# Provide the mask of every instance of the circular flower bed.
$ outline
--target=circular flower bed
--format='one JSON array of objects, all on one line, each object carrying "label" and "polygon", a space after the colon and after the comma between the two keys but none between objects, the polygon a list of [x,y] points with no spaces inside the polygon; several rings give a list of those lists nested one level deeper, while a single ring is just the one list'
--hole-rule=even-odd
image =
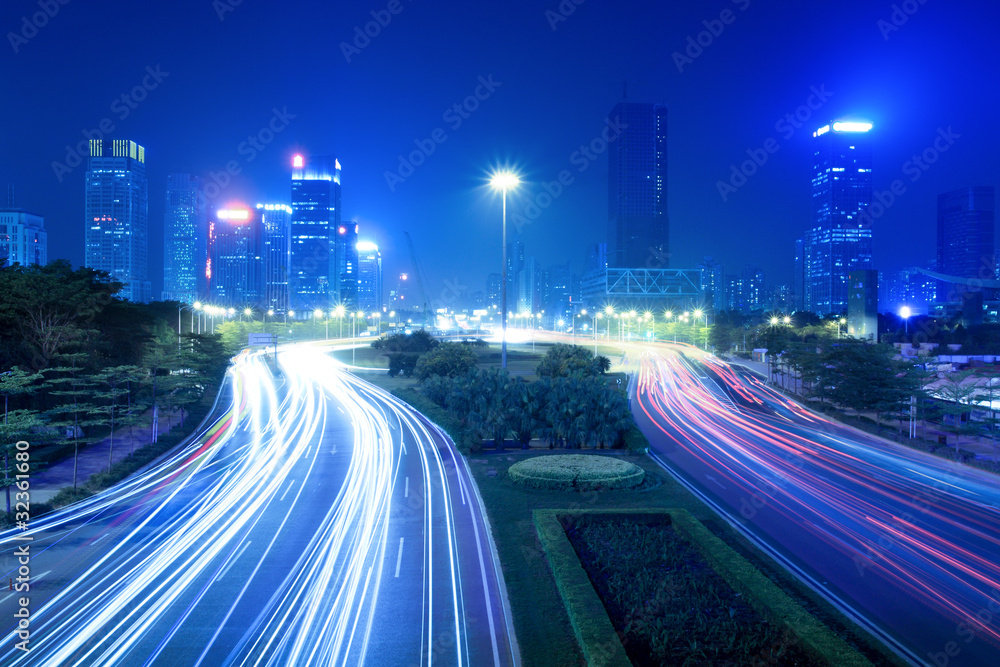
[{"label": "circular flower bed", "polygon": [[643,482],[645,471],[639,466],[615,457],[598,455],[561,454],[557,455],[538,456],[518,462],[508,469],[508,474],[511,480],[520,485],[531,488],[591,490],[596,489],[622,489],[635,487]]}]

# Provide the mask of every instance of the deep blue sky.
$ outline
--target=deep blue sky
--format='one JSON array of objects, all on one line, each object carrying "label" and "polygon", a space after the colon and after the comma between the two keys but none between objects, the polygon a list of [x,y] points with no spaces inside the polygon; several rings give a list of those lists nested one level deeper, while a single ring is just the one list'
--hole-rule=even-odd
[{"label": "deep blue sky", "polygon": [[[337,154],[343,166],[343,215],[361,222],[361,237],[376,240],[383,249],[387,289],[410,264],[403,231],[410,232],[427,276],[430,299],[446,297],[452,283],[482,290],[487,272],[500,270],[500,202],[482,184],[491,165],[516,164],[530,182],[517,196],[531,197],[566,168],[576,179],[522,234],[527,252],[544,265],[570,260],[579,271],[588,245],[604,238],[607,213],[607,160],[603,155],[581,174],[570,160],[574,150],[598,136],[627,79],[629,100],[666,103],[669,108],[669,206],[673,266],[691,266],[709,253],[734,273],[749,262],[761,266],[773,283],[791,281],[793,242],[809,223],[809,142],[812,130],[832,118],[861,117],[874,122],[876,190],[886,190],[895,178],[908,187],[874,227],[876,268],[889,269],[925,263],[934,256],[936,194],[958,186],[1000,182],[996,28],[1000,12],[993,2],[911,1],[916,13],[885,39],[878,22],[891,20],[893,2],[850,1],[797,3],[755,0],[688,2],[586,0],[553,29],[545,11],[558,11],[559,0],[445,1],[399,0],[402,10],[348,63],[341,48],[388,0],[285,3],[243,0],[220,20],[217,9],[235,0],[97,2],[71,0],[15,53],[8,34],[1,46],[0,184],[15,184],[16,204],[46,217],[50,257],[83,261],[83,165],[59,181],[51,166],[106,117],[115,125],[114,137],[134,139],[146,147],[150,188],[150,273],[156,295],[162,279],[162,202],[167,172],[218,172],[235,159],[243,171],[216,201],[288,200],[290,156],[297,151]],[[725,203],[716,183],[771,136],[781,148]],[[383,174],[439,127],[447,137],[415,172],[391,191]],[[672,57],[726,8],[736,18],[680,73]],[[939,128],[950,128],[961,137],[914,183],[902,169],[909,158],[932,145]],[[491,77],[501,85],[457,129],[442,114],[476,90],[478,77]],[[833,92],[818,112],[789,138],[774,124],[808,100],[812,86]],[[276,107],[296,116],[249,164],[239,145],[268,124]],[[123,121],[119,97],[143,82],[147,66],[169,73]],[[21,32],[22,17],[40,11],[37,0],[8,0],[0,11],[2,32]],[[527,201],[510,201],[512,214]]]}]

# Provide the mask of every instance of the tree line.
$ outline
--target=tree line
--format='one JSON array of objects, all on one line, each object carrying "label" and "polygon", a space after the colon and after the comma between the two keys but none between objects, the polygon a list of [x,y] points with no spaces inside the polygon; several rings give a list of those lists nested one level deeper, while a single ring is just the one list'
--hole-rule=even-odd
[{"label": "tree line", "polygon": [[44,266],[0,266],[0,394],[3,398],[3,422],[0,426],[3,483],[8,489],[12,481],[15,442],[27,439],[32,445],[32,461],[44,466],[71,454],[74,459],[74,488],[77,484],[76,463],[80,449],[111,434],[108,454],[110,468],[116,430],[149,424],[149,410],[154,407],[169,420],[171,412],[182,420],[191,407],[220,382],[231,355],[217,335],[178,334],[176,325],[180,304],[172,302],[137,304],[116,297],[123,286],[105,273],[86,268],[73,269],[67,261],[56,261]]}]

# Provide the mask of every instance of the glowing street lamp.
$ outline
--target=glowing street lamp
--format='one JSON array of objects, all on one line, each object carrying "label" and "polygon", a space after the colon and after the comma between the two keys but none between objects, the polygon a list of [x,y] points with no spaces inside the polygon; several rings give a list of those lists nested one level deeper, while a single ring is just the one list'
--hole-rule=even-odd
[{"label": "glowing street lamp", "polygon": [[912,311],[910,307],[905,305],[900,308],[899,312],[899,316],[904,320],[904,335],[908,335],[908,320],[912,315]]},{"label": "glowing street lamp", "polygon": [[519,177],[514,173],[506,170],[495,172],[490,179],[490,183],[493,188],[502,192],[502,283],[501,287],[502,295],[502,369],[507,367],[507,285],[506,228],[506,206],[507,192],[517,187],[520,182]]}]

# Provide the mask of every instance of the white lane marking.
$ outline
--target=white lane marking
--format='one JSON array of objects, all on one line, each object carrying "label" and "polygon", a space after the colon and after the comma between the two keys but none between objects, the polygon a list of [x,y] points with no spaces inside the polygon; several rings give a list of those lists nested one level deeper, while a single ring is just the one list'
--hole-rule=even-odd
[{"label": "white lane marking", "polygon": [[307,449],[305,455],[306,458],[308,458],[310,454],[311,450],[311,444]]},{"label": "white lane marking", "polygon": [[401,437],[400,443],[404,455],[407,454],[405,443]]},{"label": "white lane marking", "polygon": [[402,553],[404,539],[402,536],[400,539],[396,565],[394,578],[398,578],[399,576],[401,563]]},{"label": "white lane marking", "polygon": [[279,503],[280,502],[284,501],[285,498],[289,491],[290,491],[296,480],[292,479],[294,480],[291,480],[288,486],[285,491],[279,499]]},{"label": "white lane marking", "polygon": [[251,542],[248,540],[241,549],[237,552],[235,556],[231,558],[229,562],[215,579],[217,581],[224,577],[229,570],[242,555],[248,547]]},{"label": "white lane marking", "polygon": [[337,408],[342,414],[346,414],[343,409],[339,406],[337,406]]},{"label": "white lane marking", "polygon": [[93,541],[91,545],[92,545],[96,544],[104,539],[110,535],[110,533],[105,533],[105,534]]},{"label": "white lane marking", "polygon": [[409,481],[407,476],[405,479],[404,495],[404,499],[408,497],[408,493]]}]

